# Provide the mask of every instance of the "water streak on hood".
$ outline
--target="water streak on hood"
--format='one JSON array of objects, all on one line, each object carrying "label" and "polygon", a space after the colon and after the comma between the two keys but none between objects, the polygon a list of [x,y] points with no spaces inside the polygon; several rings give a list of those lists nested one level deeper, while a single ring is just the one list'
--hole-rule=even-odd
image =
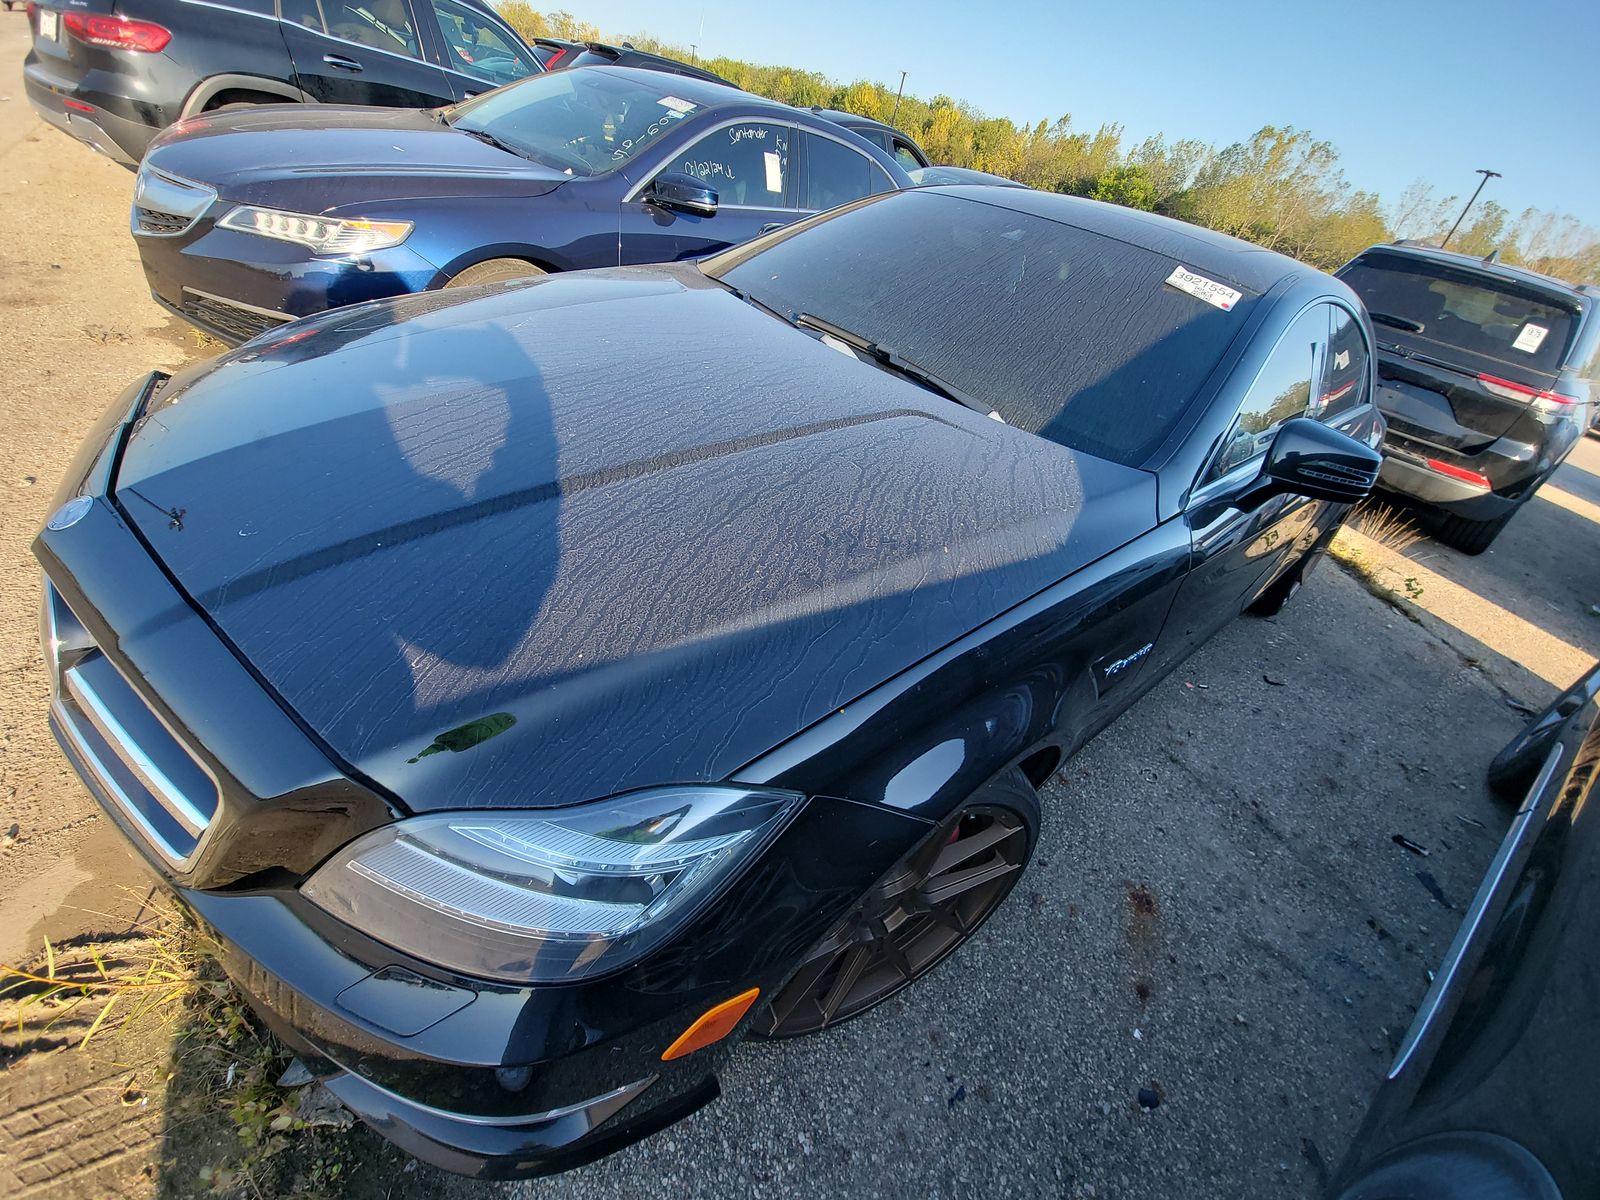
[{"label": "water streak on hood", "polygon": [[[1013,430],[834,350],[744,304],[688,267],[617,269],[553,277],[471,298],[436,293],[326,314],[175,378],[129,442],[117,497],[177,579],[282,699],[340,755],[416,808],[565,804],[659,782],[718,779],[968,631],[1147,529],[1155,517],[1154,477]],[[451,732],[489,718],[496,736],[463,740]]]}]

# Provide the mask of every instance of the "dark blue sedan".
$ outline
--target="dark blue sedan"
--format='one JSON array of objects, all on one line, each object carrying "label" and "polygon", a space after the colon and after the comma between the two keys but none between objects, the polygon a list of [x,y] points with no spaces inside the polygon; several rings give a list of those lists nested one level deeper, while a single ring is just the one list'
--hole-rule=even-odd
[{"label": "dark blue sedan", "polygon": [[153,143],[137,179],[131,225],[153,296],[164,307],[226,342],[237,343],[291,319],[364,300],[575,269],[680,260],[727,248],[818,210],[911,184],[889,153],[822,117],[724,86],[652,72],[588,66],[533,78],[439,111],[332,106],[283,106],[213,114],[181,123]]}]

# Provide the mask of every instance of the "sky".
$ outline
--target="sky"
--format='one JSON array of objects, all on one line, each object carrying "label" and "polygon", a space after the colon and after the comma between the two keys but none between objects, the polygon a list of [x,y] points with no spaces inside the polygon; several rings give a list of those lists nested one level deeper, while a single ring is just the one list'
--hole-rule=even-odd
[{"label": "sky", "polygon": [[1028,123],[1071,113],[1075,128],[1091,130],[1108,121],[1125,126],[1125,146],[1156,132],[1223,145],[1246,139],[1263,125],[1294,125],[1336,145],[1349,182],[1392,203],[1419,177],[1464,202],[1485,167],[1502,173],[1483,192],[1516,215],[1529,206],[1569,213],[1600,227],[1600,116],[1594,109],[1600,0],[1110,0],[1010,0],[975,6],[968,0],[815,0],[777,5],[751,0],[692,0],[666,5],[633,0],[561,3],[607,37],[646,32],[673,44],[699,43],[699,53],[809,68],[846,83],[865,78],[896,86],[905,69],[907,92],[926,98],[942,92],[990,114]]}]

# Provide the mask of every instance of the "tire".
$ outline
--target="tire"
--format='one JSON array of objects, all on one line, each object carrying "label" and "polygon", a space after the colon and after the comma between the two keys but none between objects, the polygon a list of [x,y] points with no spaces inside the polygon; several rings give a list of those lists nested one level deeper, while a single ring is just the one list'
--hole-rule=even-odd
[{"label": "tire", "polygon": [[445,288],[456,288],[488,285],[541,276],[549,272],[525,260],[510,258],[497,258],[474,264],[455,276],[445,284]]},{"label": "tire", "polygon": [[1501,516],[1485,521],[1450,515],[1443,516],[1434,533],[1438,540],[1465,554],[1475,556],[1481,554],[1488,548],[1516,512],[1515,508]]},{"label": "tire", "polygon": [[1243,610],[1248,614],[1265,618],[1277,615],[1294,595],[1324,557],[1340,525],[1336,525],[1319,537],[1318,541],[1303,556],[1301,560],[1270,585]]},{"label": "tire", "polygon": [[1038,794],[1020,770],[1012,767],[978,789],[867,891],[845,917],[807,954],[796,971],[757,1014],[750,1029],[753,1036],[772,1039],[794,1037],[822,1031],[866,1013],[927,974],[973,936],[1010,894],[1032,855],[1041,821]]},{"label": "tire", "polygon": [[1277,615],[1298,590],[1306,572],[1302,567],[1297,565],[1271,584],[1253,601],[1246,607],[1245,612],[1251,615],[1261,617],[1271,617]]}]

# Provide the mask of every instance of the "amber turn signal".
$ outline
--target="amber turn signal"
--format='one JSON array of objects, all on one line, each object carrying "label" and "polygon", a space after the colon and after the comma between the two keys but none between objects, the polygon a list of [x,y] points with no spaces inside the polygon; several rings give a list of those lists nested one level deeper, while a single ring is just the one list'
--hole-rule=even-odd
[{"label": "amber turn signal", "polygon": [[760,988],[752,988],[745,992],[710,1008],[692,1023],[661,1055],[663,1062],[677,1059],[718,1041],[731,1032],[760,995]]}]

